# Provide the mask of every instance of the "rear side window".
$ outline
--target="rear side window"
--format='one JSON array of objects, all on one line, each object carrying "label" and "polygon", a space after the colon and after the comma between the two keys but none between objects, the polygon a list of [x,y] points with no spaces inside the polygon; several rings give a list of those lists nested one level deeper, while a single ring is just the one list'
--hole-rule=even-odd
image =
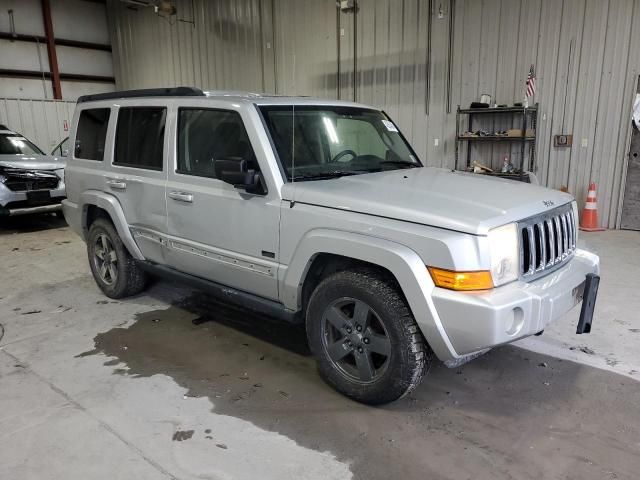
[{"label": "rear side window", "polygon": [[77,158],[92,160],[102,161],[104,157],[107,129],[110,113],[110,108],[101,108],[97,109],[86,109],[81,112],[77,128],[74,155]]},{"label": "rear side window", "polygon": [[181,108],[178,115],[178,173],[215,178],[214,160],[240,158],[246,160],[250,169],[258,169],[256,158],[241,117],[237,112],[224,110]]},{"label": "rear side window", "polygon": [[113,164],[123,166],[155,170],[162,170],[163,162],[163,148],[166,112],[166,107],[124,107],[119,109],[115,143],[115,154]]}]

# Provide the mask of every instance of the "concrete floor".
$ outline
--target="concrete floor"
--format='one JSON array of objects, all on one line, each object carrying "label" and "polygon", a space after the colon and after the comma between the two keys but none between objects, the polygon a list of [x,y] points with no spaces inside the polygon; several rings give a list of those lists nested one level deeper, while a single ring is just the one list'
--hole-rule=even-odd
[{"label": "concrete floor", "polygon": [[581,241],[602,256],[602,281],[592,334],[573,336],[577,312],[572,312],[539,337],[498,349],[456,370],[436,366],[414,395],[388,406],[373,409],[350,401],[325,386],[318,377],[301,330],[215,303],[200,293],[159,281],[144,296],[113,302],[100,294],[89,273],[83,243],[53,216],[5,221],[0,228],[0,256],[4,274],[0,280],[0,377],[0,478],[31,479],[355,479],[637,479],[640,468],[640,315],[640,296],[635,293],[640,264],[639,233],[614,231],[582,236]]}]

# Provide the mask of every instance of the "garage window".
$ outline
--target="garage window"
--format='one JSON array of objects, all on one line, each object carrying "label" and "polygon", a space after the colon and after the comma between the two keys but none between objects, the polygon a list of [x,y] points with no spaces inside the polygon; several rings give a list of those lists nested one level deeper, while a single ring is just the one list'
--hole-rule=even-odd
[{"label": "garage window", "polygon": [[110,108],[100,108],[98,109],[87,109],[82,111],[78,123],[75,144],[74,154],[76,158],[91,160],[102,161],[104,157],[107,129],[110,113]]},{"label": "garage window", "polygon": [[178,118],[178,158],[177,173],[215,178],[214,160],[240,158],[246,160],[250,169],[258,169],[256,158],[241,117],[236,111],[206,109],[180,108]]},{"label": "garage window", "polygon": [[116,133],[114,165],[124,166],[161,171],[163,166],[163,149],[166,113],[166,107],[124,107],[119,110]]}]

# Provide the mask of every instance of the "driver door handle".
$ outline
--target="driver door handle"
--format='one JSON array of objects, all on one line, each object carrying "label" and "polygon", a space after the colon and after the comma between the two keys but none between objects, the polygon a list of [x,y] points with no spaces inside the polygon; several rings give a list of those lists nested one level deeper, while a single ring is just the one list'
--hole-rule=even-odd
[{"label": "driver door handle", "polygon": [[172,191],[168,193],[169,197],[174,200],[187,203],[193,203],[193,194],[187,192],[177,191]]}]

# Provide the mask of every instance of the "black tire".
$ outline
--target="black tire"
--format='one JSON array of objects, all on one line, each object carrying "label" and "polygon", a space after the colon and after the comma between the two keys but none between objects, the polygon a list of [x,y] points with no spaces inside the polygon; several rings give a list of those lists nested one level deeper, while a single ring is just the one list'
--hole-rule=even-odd
[{"label": "black tire", "polygon": [[[373,269],[360,269],[337,272],[324,279],[313,292],[308,305],[306,319],[307,332],[310,348],[316,359],[321,377],[336,390],[357,401],[371,405],[389,403],[406,395],[416,388],[431,366],[433,355],[394,280]],[[337,325],[345,319],[346,324],[341,327]],[[366,307],[370,309],[367,313],[363,313]]]},{"label": "black tire", "polygon": [[[108,297],[116,299],[135,295],[143,291],[147,284],[147,274],[138,266],[125,247],[112,223],[104,218],[98,218],[91,224],[88,235],[87,242],[88,259],[93,276],[98,286]],[[104,265],[104,260],[101,264],[99,252],[109,251],[109,257],[106,275],[101,275],[101,265]],[[100,249],[98,242],[103,245],[104,238],[111,249]]]}]

